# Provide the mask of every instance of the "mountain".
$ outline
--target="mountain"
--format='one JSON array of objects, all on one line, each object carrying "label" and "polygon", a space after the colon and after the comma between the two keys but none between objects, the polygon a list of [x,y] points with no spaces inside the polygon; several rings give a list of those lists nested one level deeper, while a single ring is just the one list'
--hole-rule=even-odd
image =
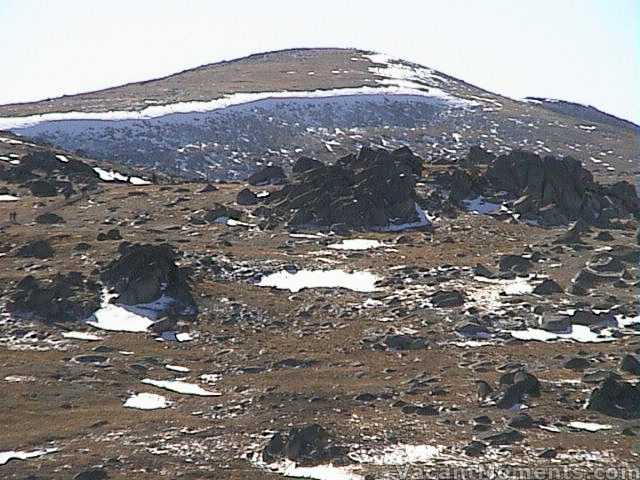
[{"label": "mountain", "polygon": [[[266,54],[200,68],[163,79],[45,102],[1,107],[4,132],[0,132],[0,396],[0,479],[223,480],[451,478],[451,472],[509,471],[570,472],[637,472],[640,411],[640,197],[628,179],[637,173],[637,128],[589,107],[546,100],[514,100],[482,90],[424,67],[356,50],[299,50]],[[247,177],[239,181],[197,182],[182,177]]]},{"label": "mountain", "polygon": [[0,128],[97,158],[192,178],[243,179],[267,162],[288,167],[301,155],[328,161],[366,145],[394,148],[406,145],[427,160],[449,162],[462,156],[471,145],[478,144],[495,153],[505,153],[521,147],[540,154],[573,155],[598,176],[612,180],[632,178],[639,173],[638,126],[582,105],[537,99],[517,100],[487,91],[433,69],[373,52],[351,49],[298,49],[265,53],[203,66],[158,79],[93,92],[30,103],[0,106]]}]

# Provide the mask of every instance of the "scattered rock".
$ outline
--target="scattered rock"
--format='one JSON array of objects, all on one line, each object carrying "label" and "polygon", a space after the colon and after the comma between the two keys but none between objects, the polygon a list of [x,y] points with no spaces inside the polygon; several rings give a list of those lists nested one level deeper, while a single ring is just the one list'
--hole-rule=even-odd
[{"label": "scattered rock", "polygon": [[383,344],[388,348],[392,350],[417,350],[426,348],[428,342],[422,337],[405,334],[389,334],[384,337]]},{"label": "scattered rock", "polygon": [[105,233],[101,232],[98,235],[96,239],[99,241],[117,241],[122,239],[122,237],[119,230],[114,228],[109,230]]},{"label": "scattered rock", "polygon": [[588,359],[581,357],[572,357],[564,363],[564,368],[576,371],[580,371],[584,370],[590,366],[590,363]]},{"label": "scattered rock", "polygon": [[539,295],[550,295],[558,293],[562,293],[563,291],[562,287],[554,280],[550,279],[545,279],[542,283],[538,285],[534,288],[533,293]]},{"label": "scattered rock", "polygon": [[60,224],[65,223],[64,218],[52,212],[48,213],[42,214],[36,217],[36,223],[43,224]]},{"label": "scattered rock", "polygon": [[459,291],[447,291],[439,290],[432,295],[430,299],[433,306],[437,308],[443,308],[458,307],[464,304],[464,295]]},{"label": "scattered rock", "polygon": [[337,446],[328,431],[318,424],[309,424],[301,427],[294,427],[289,430],[288,434],[276,433],[264,448],[262,452],[263,461],[269,463],[286,458],[301,466],[318,464],[338,458],[344,457],[348,451],[348,448]]},{"label": "scattered rock", "polygon": [[507,429],[497,432],[491,432],[484,434],[480,436],[480,440],[481,440],[491,445],[497,446],[498,445],[509,445],[515,443],[524,439],[524,435],[517,430],[513,429]]},{"label": "scattered rock", "polygon": [[77,474],[73,477],[73,480],[108,480],[109,476],[106,470],[103,468],[96,467],[98,468],[91,468]]},{"label": "scattered rock", "polygon": [[568,332],[571,328],[571,320],[568,316],[545,313],[543,316],[540,328],[547,331],[555,333],[564,333]]}]

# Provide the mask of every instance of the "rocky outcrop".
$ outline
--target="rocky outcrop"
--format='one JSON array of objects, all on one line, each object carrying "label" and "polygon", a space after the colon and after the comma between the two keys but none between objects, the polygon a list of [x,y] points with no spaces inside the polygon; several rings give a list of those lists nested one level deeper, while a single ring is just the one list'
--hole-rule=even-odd
[{"label": "rocky outcrop", "polygon": [[462,200],[481,195],[490,198],[501,192],[506,192],[512,199],[512,210],[523,218],[547,226],[563,225],[580,219],[588,224],[604,227],[612,226],[611,220],[640,215],[640,200],[632,183],[621,181],[607,186],[595,182],[592,175],[579,160],[569,156],[561,158],[551,156],[541,157],[535,153],[519,150],[497,157],[475,145],[458,165],[443,173],[434,173],[435,180],[449,192],[449,200],[462,207]]},{"label": "rocky outcrop", "polygon": [[61,274],[49,279],[39,280],[30,275],[23,278],[16,286],[10,297],[8,308],[11,312],[30,315],[48,323],[82,321],[89,317],[100,306],[100,285],[86,278],[80,272],[72,272],[67,274]]},{"label": "rocky outcrop", "polygon": [[291,227],[327,227],[338,226],[354,229],[381,229],[397,225],[417,222],[421,220],[416,204],[415,184],[422,167],[422,160],[405,147],[393,152],[363,148],[358,155],[349,155],[338,160],[335,165],[326,165],[301,173],[281,190],[270,195],[266,226],[271,228],[283,223]]},{"label": "rocky outcrop", "polygon": [[187,315],[195,313],[196,309],[186,272],[175,265],[177,254],[169,244],[154,245],[148,244],[122,244],[120,257],[109,264],[102,272],[100,277],[106,286],[118,293],[118,303],[129,305],[143,304],[153,302],[164,296],[172,298],[175,302],[174,312]]},{"label": "rocky outcrop", "polygon": [[92,166],[85,162],[74,158],[64,157],[67,161],[61,161],[53,151],[37,150],[28,153],[20,158],[20,164],[8,169],[0,169],[0,179],[12,183],[21,183],[31,189],[35,196],[56,196],[58,189],[62,190],[62,183],[79,183],[87,185],[96,185],[99,179]]},{"label": "rocky outcrop", "polygon": [[518,150],[506,155],[499,156],[489,167],[485,174],[485,178],[494,190],[505,191],[520,199],[514,203],[514,210],[524,216],[534,219],[540,215],[541,211],[545,214],[547,223],[564,223],[578,219],[582,219],[591,224],[608,225],[609,220],[640,214],[640,201],[634,188],[629,182],[621,182],[611,185],[602,185],[595,182],[590,172],[583,167],[580,161],[572,157],[557,158],[552,156],[541,157],[533,153]]}]

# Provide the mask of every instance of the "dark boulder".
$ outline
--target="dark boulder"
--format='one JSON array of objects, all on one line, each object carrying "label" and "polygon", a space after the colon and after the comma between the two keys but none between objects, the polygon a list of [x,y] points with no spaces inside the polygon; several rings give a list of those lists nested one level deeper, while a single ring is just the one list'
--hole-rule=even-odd
[{"label": "dark boulder", "polygon": [[518,371],[516,372],[504,375],[500,382],[507,388],[500,392],[496,402],[497,407],[503,409],[510,409],[519,404],[523,403],[526,396],[540,396],[540,381],[533,375],[524,371]]},{"label": "dark boulder", "polygon": [[238,193],[236,199],[236,203],[239,205],[256,205],[259,201],[258,197],[254,192],[247,188],[245,188]]},{"label": "dark boulder", "polygon": [[634,385],[624,381],[618,380],[611,376],[609,376],[596,388],[592,392],[587,403],[587,408],[614,417],[629,419],[640,418],[640,385]]},{"label": "dark boulder", "polygon": [[508,426],[515,429],[531,428],[535,425],[535,421],[526,413],[522,413],[516,415],[509,420]]},{"label": "dark boulder", "polygon": [[496,276],[495,272],[494,272],[485,266],[481,264],[477,264],[474,268],[473,271],[474,275],[487,278],[495,278]]},{"label": "dark boulder", "polygon": [[496,432],[491,432],[484,434],[480,436],[480,440],[494,446],[507,445],[515,443],[522,440],[525,436],[517,430],[513,429],[507,429],[502,431]]},{"label": "dark boulder", "polygon": [[209,193],[214,192],[219,190],[220,189],[216,186],[212,184],[209,183],[196,192],[197,193]]},{"label": "dark boulder", "polygon": [[640,201],[633,185],[624,181],[607,186],[596,183],[591,173],[583,167],[580,161],[571,157],[557,158],[550,156],[542,158],[533,153],[520,150],[516,150],[506,155],[499,156],[488,168],[484,177],[495,190],[508,192],[518,198],[527,197],[514,204],[514,211],[528,218],[540,216],[540,210],[553,205],[553,215],[547,214],[552,224],[557,224],[563,216],[570,220],[582,219],[590,224],[607,225],[610,219],[627,217],[632,214],[637,216],[640,212]]},{"label": "dark boulder", "polygon": [[567,369],[576,371],[580,371],[584,370],[590,366],[590,362],[587,358],[581,357],[572,357],[564,363],[563,367]]},{"label": "dark boulder", "polygon": [[59,215],[50,212],[50,213],[41,214],[36,217],[36,223],[43,224],[60,224],[65,223],[64,218]]},{"label": "dark boulder", "polygon": [[533,293],[539,295],[551,295],[557,293],[562,293],[563,291],[562,287],[553,279],[545,279],[542,283],[538,285],[534,288]]},{"label": "dark boulder", "polygon": [[543,315],[541,324],[540,328],[547,331],[555,333],[568,333],[571,329],[571,320],[568,316],[545,313]]},{"label": "dark boulder", "polygon": [[118,259],[111,262],[101,273],[101,280],[110,288],[119,293],[118,302],[127,305],[150,303],[165,295],[173,299],[176,304],[174,309],[175,313],[187,315],[195,313],[196,307],[191,291],[186,271],[176,266],[176,253],[170,245],[166,244],[157,245],[145,244],[127,244],[121,250],[121,255]]},{"label": "dark boulder", "polygon": [[630,354],[626,354],[623,358],[621,362],[620,369],[622,371],[630,373],[634,375],[640,376],[640,358],[636,355]]},{"label": "dark boulder", "polygon": [[104,468],[100,467],[96,467],[94,468],[90,468],[79,473],[74,476],[72,480],[106,480],[110,477],[107,472]]},{"label": "dark boulder", "polygon": [[423,337],[406,334],[389,334],[384,337],[383,343],[389,350],[417,350],[426,348],[428,342]]},{"label": "dark boulder", "polygon": [[35,180],[29,184],[30,192],[31,190],[32,195],[39,197],[52,197],[57,195],[58,193],[56,186],[54,183],[44,180]]},{"label": "dark boulder", "polygon": [[504,272],[509,271],[517,273],[524,273],[528,271],[532,264],[531,260],[520,255],[515,255],[509,254],[501,257],[499,261],[499,269]]},{"label": "dark boulder", "polygon": [[107,231],[106,233],[102,232],[99,233],[96,238],[99,241],[117,241],[122,239],[122,237],[119,230],[114,228]]},{"label": "dark boulder", "polygon": [[610,327],[617,326],[617,322],[615,316],[611,313],[599,312],[601,313],[596,313],[591,310],[583,309],[577,309],[570,318],[572,324],[582,325],[592,327],[590,326]]},{"label": "dark boulder", "polygon": [[18,249],[16,253],[17,256],[28,258],[36,258],[43,259],[50,258],[54,256],[54,251],[50,244],[48,240],[36,240],[27,243]]},{"label": "dark boulder", "polygon": [[475,145],[470,147],[469,151],[465,160],[466,164],[471,166],[480,165],[486,165],[490,164],[495,160],[496,156],[493,154],[485,150],[479,146]]},{"label": "dark boulder", "polygon": [[439,290],[432,295],[430,299],[433,306],[437,308],[443,308],[458,307],[464,305],[464,296],[462,292],[456,290],[450,291]]},{"label": "dark boulder", "polygon": [[199,221],[203,223],[216,223],[220,221],[220,219],[230,219],[239,220],[242,215],[242,211],[220,204],[215,203],[213,207],[202,214],[191,217],[191,222],[196,223]]},{"label": "dark boulder", "polygon": [[263,168],[257,171],[250,176],[247,180],[248,183],[255,186],[271,184],[280,184],[286,182],[286,175],[282,167],[276,166],[271,165]]}]

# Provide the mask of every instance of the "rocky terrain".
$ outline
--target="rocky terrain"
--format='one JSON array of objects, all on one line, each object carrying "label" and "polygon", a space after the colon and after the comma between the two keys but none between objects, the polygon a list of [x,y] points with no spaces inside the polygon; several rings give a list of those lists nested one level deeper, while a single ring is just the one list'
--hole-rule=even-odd
[{"label": "rocky terrain", "polygon": [[481,134],[474,145],[437,156],[431,149],[365,147],[326,156],[300,155],[285,168],[265,160],[240,180],[207,183],[130,170],[6,133],[0,142],[0,363],[2,367],[0,474],[5,479],[275,479],[279,478],[354,479],[451,478],[459,471],[508,476],[534,466],[543,478],[558,478],[559,472],[595,477],[607,471],[637,476],[640,451],[640,403],[639,200],[630,179],[600,171],[580,152],[526,150],[516,142],[503,151],[488,148]]},{"label": "rocky terrain", "polygon": [[328,163],[368,145],[394,149],[407,145],[427,160],[450,162],[462,157],[476,143],[500,156],[519,148],[541,155],[576,156],[595,174],[611,181],[632,180],[638,175],[638,126],[588,106],[550,99],[513,99],[472,85],[431,68],[373,52],[351,49],[299,49],[265,53],[200,67],[163,78],[34,103],[0,106],[0,130],[8,130],[95,158],[196,179],[244,179],[269,163],[289,171],[301,155]]}]

